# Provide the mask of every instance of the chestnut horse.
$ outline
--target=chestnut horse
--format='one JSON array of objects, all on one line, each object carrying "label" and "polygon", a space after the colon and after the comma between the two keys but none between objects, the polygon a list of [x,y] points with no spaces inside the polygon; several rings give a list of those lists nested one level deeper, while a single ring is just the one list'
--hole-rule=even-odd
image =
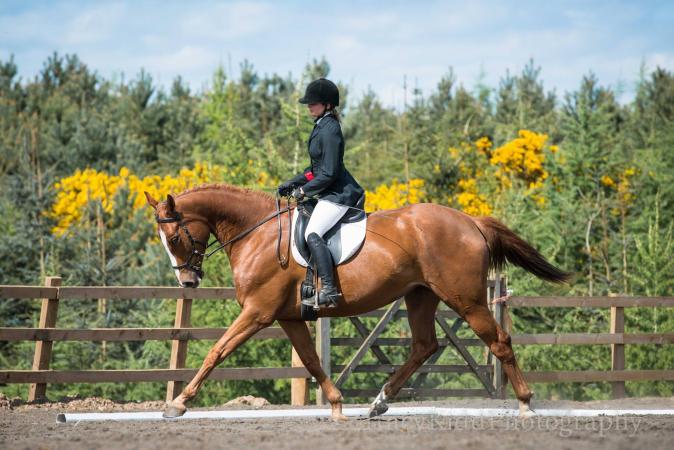
[{"label": "chestnut horse", "polygon": [[[531,393],[516,361],[509,336],[495,321],[487,305],[487,276],[490,267],[500,267],[508,261],[550,282],[564,282],[569,275],[549,263],[531,246],[492,217],[473,217],[448,207],[425,203],[369,214],[365,243],[352,258],[336,268],[337,281],[343,295],[337,308],[320,309],[319,316],[343,317],[356,315],[380,308],[404,295],[412,337],[412,349],[408,360],[392,375],[371,407],[371,417],[387,410],[386,400],[394,398],[408,378],[439,348],[433,319],[439,302],[443,302],[461,316],[501,362],[519,401],[521,416],[533,415],[530,405]],[[257,332],[278,320],[308,371],[315,377],[331,405],[333,420],[344,420],[341,393],[323,371],[306,323],[300,317],[300,286],[305,277],[305,269],[292,260],[281,266],[277,260],[278,221],[274,218],[224,248],[231,263],[237,300],[242,308],[240,314],[208,353],[195,377],[167,407],[163,417],[178,417],[186,411],[186,402],[194,398],[211,371],[240,345]],[[276,205],[274,198],[264,193],[243,189],[229,185],[204,185],[159,202],[146,192],[148,204],[155,210],[159,234],[173,264],[180,286],[197,287],[203,274],[200,269],[206,244],[212,233],[221,244],[251,229],[274,213]],[[282,221],[283,229],[282,248],[287,248],[288,222],[284,212]]]}]

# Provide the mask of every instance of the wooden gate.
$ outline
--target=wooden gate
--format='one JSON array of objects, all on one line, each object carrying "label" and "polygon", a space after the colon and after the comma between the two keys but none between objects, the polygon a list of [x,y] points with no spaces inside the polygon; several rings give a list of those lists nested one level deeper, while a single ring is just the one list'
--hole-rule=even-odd
[{"label": "wooden gate", "polygon": [[[478,396],[494,398],[501,395],[500,390],[503,382],[500,366],[494,364],[495,360],[482,341],[476,337],[459,337],[457,333],[464,325],[464,320],[441,303],[436,314],[435,322],[438,326],[438,338],[439,348],[413,376],[397,397],[474,397]],[[344,364],[331,364],[328,372],[336,374],[335,384],[347,398],[376,396],[380,387],[371,387],[344,389],[344,384],[353,373],[393,373],[400,365],[393,364],[383,347],[411,346],[411,337],[381,337],[385,330],[393,322],[407,317],[407,310],[402,308],[404,299],[400,298],[385,309],[376,310],[359,316],[340,319],[321,319],[317,325],[317,343],[320,355],[322,349],[341,346],[353,346],[358,348]],[[424,383],[430,373],[457,374],[471,373],[479,382],[480,388],[441,389],[424,387]],[[326,336],[327,332],[321,330],[333,328],[336,320],[345,320],[351,323],[358,335],[357,337],[340,337]],[[505,290],[505,283],[499,278],[499,282],[489,281],[489,300],[494,299],[494,292],[499,292],[499,297]],[[442,355],[453,351],[463,364],[437,364]],[[484,348],[484,360],[481,364],[468,349],[470,345]],[[362,320],[367,317],[378,317],[379,319],[371,330]],[[370,351],[376,360],[377,364],[362,364],[363,359]],[[331,359],[325,354],[321,359],[326,362]],[[321,402],[323,396],[317,395],[317,401]]]}]

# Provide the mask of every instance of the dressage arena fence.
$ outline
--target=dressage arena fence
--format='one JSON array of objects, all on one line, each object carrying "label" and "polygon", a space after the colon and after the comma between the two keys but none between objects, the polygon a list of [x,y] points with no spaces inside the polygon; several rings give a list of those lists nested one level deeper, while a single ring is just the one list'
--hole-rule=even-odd
[{"label": "dressage arena fence", "polygon": [[[48,277],[44,286],[18,286],[0,285],[0,299],[7,302],[16,299],[42,299],[38,328],[0,327],[0,342],[36,341],[32,370],[9,370],[0,368],[0,384],[15,383],[30,384],[28,400],[32,401],[46,397],[47,383],[146,382],[167,382],[166,399],[171,400],[180,393],[184,382],[191,380],[198,369],[184,368],[189,340],[218,340],[227,328],[192,328],[190,319],[192,302],[202,299],[235,299],[235,288],[111,287],[62,287],[60,277]],[[574,382],[611,382],[614,398],[625,397],[625,381],[643,381],[674,380],[674,370],[625,370],[625,344],[674,344],[674,333],[647,333],[633,334],[624,332],[625,307],[674,308],[674,297],[512,297],[505,303],[494,303],[493,308],[495,317],[502,327],[510,332],[508,308],[532,307],[591,308],[610,308],[610,329],[607,333],[511,334],[513,345],[611,345],[611,371],[592,370],[523,372],[529,383]],[[488,353],[486,364],[479,364],[465,347],[485,345],[478,339],[459,338],[456,333],[463,322],[453,311],[439,309],[435,320],[444,335],[437,336],[441,347],[418,371],[410,386],[401,390],[401,396],[425,397],[478,396],[505,398],[507,382],[498,360]],[[406,317],[402,299],[398,299],[386,308],[342,320],[350,320],[358,332],[358,337],[331,337],[330,318],[319,319],[315,324],[316,346],[323,367],[329,375],[338,373],[335,382],[339,388],[353,372],[376,372],[391,373],[399,366],[392,364],[382,348],[389,346],[410,346],[411,337],[388,338],[380,336],[391,321]],[[172,341],[169,368],[133,370],[49,370],[53,343],[64,341],[145,341],[149,340]],[[174,328],[116,328],[70,329],[56,327],[59,302],[65,300],[176,299]],[[223,380],[260,379],[291,379],[292,405],[304,405],[309,401],[309,375],[293,349],[291,367],[247,368],[220,368],[213,371],[208,379]],[[473,373],[483,385],[482,389],[430,389],[421,387],[428,373]],[[358,349],[346,364],[331,364],[330,349],[336,346],[352,346]],[[446,349],[452,349],[465,361],[465,365],[440,365],[435,363]],[[489,284],[489,298],[505,296],[505,279],[497,275]],[[280,327],[271,327],[257,333],[252,339],[285,339],[285,334]],[[362,389],[341,389],[346,396],[367,397],[376,395],[380,390],[379,386]],[[367,352],[372,352],[380,364],[360,364]],[[370,331],[362,320],[366,316],[380,319]],[[326,403],[319,389],[316,396],[317,404]]]}]

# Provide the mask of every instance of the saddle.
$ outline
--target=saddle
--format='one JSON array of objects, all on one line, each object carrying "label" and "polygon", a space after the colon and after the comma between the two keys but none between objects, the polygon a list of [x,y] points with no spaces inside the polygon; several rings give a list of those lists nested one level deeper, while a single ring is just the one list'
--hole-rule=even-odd
[{"label": "saddle", "polygon": [[[359,250],[365,238],[366,230],[367,214],[363,211],[365,199],[364,194],[358,201],[354,208],[349,209],[339,222],[332,227],[323,237],[331,253],[334,263],[338,265],[345,262]],[[303,203],[293,214],[292,227],[292,251],[293,257],[298,264],[307,267],[311,255],[305,239],[305,231],[311,215],[316,204],[317,200],[311,200]]]},{"label": "saddle", "polygon": [[[317,320],[319,309],[314,268],[306,262],[310,260],[310,253],[305,238],[305,231],[311,215],[316,204],[316,200],[311,200],[300,205],[293,214],[291,235],[292,239],[291,245],[293,257],[297,263],[307,268],[306,276],[300,287],[301,309],[302,320],[313,321]],[[363,210],[365,197],[361,196],[354,208],[350,209],[323,237],[328,247],[335,265],[341,264],[351,258],[361,247],[365,237],[367,216]]]}]

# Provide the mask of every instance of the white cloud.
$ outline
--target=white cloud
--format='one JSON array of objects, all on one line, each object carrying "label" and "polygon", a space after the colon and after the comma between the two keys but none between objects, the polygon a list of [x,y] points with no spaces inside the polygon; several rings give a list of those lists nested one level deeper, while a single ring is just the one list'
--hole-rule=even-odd
[{"label": "white cloud", "polygon": [[165,43],[164,37],[159,34],[145,34],[140,37],[140,41],[144,46],[152,48],[153,47],[158,47]]},{"label": "white cloud", "polygon": [[486,84],[496,88],[506,69],[518,74],[531,56],[541,66],[546,88],[557,87],[558,93],[577,88],[583,75],[592,69],[604,85],[636,78],[642,60],[652,69],[659,65],[674,70],[671,33],[663,24],[663,13],[651,6],[602,4],[571,10],[553,3],[543,10],[526,1],[510,4],[495,1],[467,2],[452,1],[412,3],[395,2],[369,3],[309,3],[257,1],[180,3],[139,1],[119,3],[75,1],[31,4],[0,12],[0,42],[4,50],[0,57],[5,59],[14,52],[23,78],[32,78],[52,51],[77,53],[84,62],[104,76],[122,72],[132,76],[143,66],[158,80],[169,81],[180,73],[197,88],[210,79],[215,66],[230,59],[234,68],[246,57],[260,73],[300,74],[308,60],[325,55],[332,68],[331,78],[351,83],[352,99],[371,86],[386,103],[402,104],[403,75],[407,75],[409,87],[417,83],[428,94],[452,65],[459,81],[470,89],[484,68]]},{"label": "white cloud", "polygon": [[62,42],[69,45],[89,45],[104,41],[111,39],[114,33],[124,26],[124,19],[129,16],[127,8],[124,4],[107,4],[92,7],[78,14],[64,25]]},{"label": "white cloud", "polygon": [[389,30],[392,28],[400,25],[400,20],[397,15],[389,12],[383,13],[363,14],[361,13],[345,16],[338,19],[336,28],[348,32],[384,32]]},{"label": "white cloud", "polygon": [[139,58],[136,60],[136,64],[145,68],[152,72],[166,72],[178,74],[188,72],[193,72],[197,70],[213,68],[217,62],[217,56],[205,48],[192,46],[183,46],[175,51],[167,53]]},{"label": "white cloud", "polygon": [[58,26],[51,25],[48,20],[48,16],[45,11],[36,10],[34,11],[28,11],[12,15],[10,14],[0,16],[0,37],[3,42],[18,46],[27,45],[38,43],[42,44],[51,42],[53,35],[52,33]]},{"label": "white cloud", "polygon": [[647,55],[643,58],[648,69],[653,70],[657,67],[674,68],[674,53],[657,52]]},{"label": "white cloud", "polygon": [[349,36],[339,35],[341,36],[333,36],[328,39],[329,47],[333,49],[338,52],[346,52],[350,53],[356,51],[361,51],[365,48],[355,37]]},{"label": "white cloud", "polygon": [[187,36],[195,36],[222,39],[231,39],[245,37],[252,34],[265,33],[271,34],[276,32],[273,26],[275,10],[272,4],[255,2],[237,2],[217,5],[209,9],[188,14],[180,24],[181,31]]}]

